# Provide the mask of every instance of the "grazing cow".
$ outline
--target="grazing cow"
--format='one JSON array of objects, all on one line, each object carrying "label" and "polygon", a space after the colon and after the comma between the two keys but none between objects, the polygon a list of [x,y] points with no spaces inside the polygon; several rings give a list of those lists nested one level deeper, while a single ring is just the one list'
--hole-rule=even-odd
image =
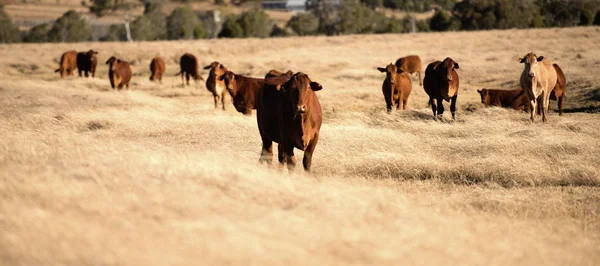
[{"label": "grazing cow", "polygon": [[285,73],[283,73],[277,70],[273,69],[272,68],[265,76],[265,78],[275,77],[284,76],[282,75],[287,75],[291,77],[294,73],[290,70],[289,70]]},{"label": "grazing cow", "polygon": [[[444,111],[443,100],[451,101],[450,109],[452,114],[452,119],[455,120],[456,103],[459,86],[459,77],[455,69],[459,69],[459,64],[452,59],[448,57],[441,61],[436,61],[429,64],[426,69],[423,84],[425,92],[429,95],[429,104],[431,105],[434,117],[441,119]],[[436,114],[436,102],[433,100],[437,101],[437,117]]]},{"label": "grazing cow", "polygon": [[306,171],[310,171],[313,153],[319,138],[319,133],[322,121],[322,110],[315,91],[321,90],[322,86],[316,82],[312,82],[306,74],[299,72],[290,77],[286,75],[265,79],[265,85],[261,88],[257,102],[257,121],[263,144],[260,161],[272,162],[272,142],[279,142],[278,151],[279,162],[283,165],[287,163],[289,170],[294,169],[296,162],[293,151],[296,148],[304,151],[303,166]]},{"label": "grazing cow", "polygon": [[546,115],[549,104],[550,93],[554,89],[557,82],[557,73],[550,60],[542,56],[538,57],[532,52],[527,54],[522,58],[517,59],[519,62],[525,64],[523,71],[520,78],[520,86],[526,93],[531,103],[530,114],[530,118],[533,123],[534,119],[534,116],[536,112],[539,96],[542,106],[541,111],[543,123],[547,121]]},{"label": "grazing cow", "polygon": [[166,69],[164,60],[160,57],[156,56],[152,60],[150,64],[150,70],[151,72],[150,81],[159,82],[162,84],[162,74],[164,73]]},{"label": "grazing cow", "polygon": [[378,67],[379,72],[386,73],[386,78],[382,85],[382,90],[386,104],[388,114],[392,109],[395,105],[398,111],[402,102],[402,109],[406,111],[408,98],[411,92],[412,88],[412,84],[409,75],[402,69],[397,68],[397,66],[391,63],[385,67],[387,68]]},{"label": "grazing cow", "polygon": [[98,60],[96,56],[99,52],[92,50],[90,50],[86,52],[79,52],[77,55],[76,61],[78,70],[79,77],[82,77],[82,72],[84,72],[85,76],[86,77],[90,76],[89,75],[90,72],[93,79],[95,76],[95,72]]},{"label": "grazing cow", "polygon": [[185,87],[184,78],[184,73],[185,75],[187,85],[189,85],[190,76],[192,76],[193,77],[195,81],[200,80],[204,80],[198,73],[198,63],[196,58],[193,54],[186,53],[180,57],[180,72],[175,75],[176,76],[181,74],[182,83]]},{"label": "grazing cow", "polygon": [[507,90],[502,90],[488,89],[484,88],[476,91],[481,95],[481,101],[486,107],[491,106],[510,108],[517,110],[529,111],[530,104],[527,96],[523,89]]},{"label": "grazing cow", "polygon": [[109,79],[113,90],[115,86],[120,90],[125,86],[128,90],[130,83],[130,81],[132,74],[131,68],[129,63],[116,58],[117,57],[111,56],[106,62],[109,66]]},{"label": "grazing cow", "polygon": [[203,68],[206,69],[210,69],[208,77],[206,81],[206,88],[213,94],[215,107],[216,109],[220,98],[222,105],[222,109],[225,110],[225,99],[226,93],[225,84],[221,77],[226,72],[229,70],[226,67],[215,61],[208,65]]},{"label": "grazing cow", "polygon": [[410,74],[417,72],[419,80],[419,85],[423,86],[422,85],[422,79],[421,75],[422,71],[422,65],[420,57],[416,55],[410,55],[398,59],[395,65],[400,69],[402,69]]},{"label": "grazing cow", "polygon": [[78,53],[75,51],[71,50],[63,53],[59,64],[59,68],[54,71],[56,72],[60,72],[61,79],[68,75],[74,75],[74,71],[77,67],[77,57]]},{"label": "grazing cow", "polygon": [[228,71],[221,76],[221,80],[223,80],[226,88],[233,100],[233,104],[237,111],[246,115],[250,115],[253,109],[256,109],[256,99],[258,94],[264,83],[264,79],[260,78],[251,78],[236,74],[230,71]]}]

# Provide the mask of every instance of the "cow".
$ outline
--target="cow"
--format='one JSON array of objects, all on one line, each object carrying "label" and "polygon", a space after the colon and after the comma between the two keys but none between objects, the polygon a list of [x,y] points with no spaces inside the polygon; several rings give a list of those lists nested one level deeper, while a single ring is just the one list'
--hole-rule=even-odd
[{"label": "cow", "polygon": [[258,94],[264,83],[264,79],[260,78],[252,78],[236,74],[230,71],[227,71],[219,78],[224,81],[225,86],[232,98],[234,106],[238,112],[246,115],[250,115],[253,109],[256,109],[256,99]]},{"label": "cow", "polygon": [[398,59],[395,64],[399,69],[402,69],[410,74],[417,72],[419,80],[419,85],[423,86],[422,85],[422,76],[421,78],[422,70],[422,65],[420,57],[416,55],[409,55]]},{"label": "cow", "polygon": [[387,112],[390,113],[393,107],[396,106],[396,110],[399,110],[401,105],[403,110],[406,110],[408,98],[412,89],[412,85],[409,74],[395,65],[391,63],[384,68],[380,67],[376,68],[382,73],[386,73],[386,77],[382,85],[382,90],[386,104]]},{"label": "cow", "polygon": [[187,53],[186,53],[180,57],[180,72],[179,72],[174,76],[181,75],[182,85],[185,86],[184,79],[184,73],[186,80],[188,86],[189,84],[190,76],[194,78],[195,81],[200,80],[204,80],[198,73],[198,62],[195,56],[191,54]]},{"label": "cow", "polygon": [[151,72],[150,81],[159,82],[162,84],[162,75],[165,71],[166,70],[164,61],[161,57],[157,56],[152,59],[152,60],[150,64],[150,70]]},{"label": "cow", "polygon": [[65,78],[68,75],[74,75],[74,71],[77,67],[77,52],[73,50],[69,51],[67,51],[62,54],[59,65],[59,68],[54,71],[56,72],[60,72],[60,74],[61,78]]},{"label": "cow", "polygon": [[265,78],[276,77],[285,75],[289,75],[291,77],[294,73],[290,70],[289,70],[285,73],[283,73],[277,70],[273,69],[272,68],[265,76]]},{"label": "cow", "polygon": [[520,86],[526,93],[531,104],[530,113],[530,119],[533,123],[537,107],[539,101],[541,101],[542,106],[541,110],[542,122],[546,122],[547,120],[546,116],[549,104],[550,93],[554,89],[557,82],[557,73],[550,60],[542,56],[536,56],[532,51],[523,57],[516,60],[525,65],[520,78]]},{"label": "cow", "polygon": [[515,110],[529,111],[530,105],[528,98],[524,90],[520,89],[510,90],[504,90],[488,89],[484,88],[476,91],[480,94],[481,100],[485,107],[492,106],[503,107],[508,108],[512,108]]},{"label": "cow", "polygon": [[208,77],[206,81],[206,86],[207,90],[213,94],[214,100],[215,108],[218,108],[218,103],[220,98],[222,105],[222,109],[225,110],[225,105],[226,93],[225,84],[221,77],[228,70],[225,66],[220,64],[220,63],[215,61],[208,65],[203,68],[206,69],[210,69]]},{"label": "cow", "polygon": [[566,97],[566,82],[567,84],[566,78],[562,70],[557,64],[553,64],[553,66],[556,72],[557,76],[557,81],[555,86],[553,90],[550,95],[550,99],[553,100],[558,100],[559,115],[563,115],[563,107],[564,101]]},{"label": "cow", "polygon": [[[452,119],[455,120],[456,103],[459,87],[459,77],[455,69],[459,69],[459,64],[449,57],[448,57],[441,61],[436,61],[429,64],[426,69],[423,84],[424,89],[430,98],[429,103],[432,108],[433,114],[436,119],[442,119],[444,110],[443,104],[443,100],[451,101],[450,109],[452,114]],[[437,117],[436,114],[436,106],[437,108]]]},{"label": "cow", "polygon": [[90,50],[86,52],[79,52],[77,55],[76,61],[78,70],[79,77],[82,77],[82,72],[84,72],[85,76],[85,77],[89,77],[90,72],[93,79],[95,76],[96,67],[98,62],[96,55],[99,52],[92,50]]},{"label": "cow", "polygon": [[294,147],[304,151],[303,164],[305,171],[309,172],[311,167],[313,153],[318,142],[320,129],[322,122],[322,113],[321,106],[315,92],[323,89],[320,84],[312,81],[306,74],[299,72],[291,76],[285,75],[266,79],[257,99],[257,119],[259,130],[263,144],[259,161],[271,163],[273,154],[272,149],[272,142],[278,143],[278,161],[283,165],[287,164],[288,169],[292,170],[295,166]]},{"label": "cow", "polygon": [[109,66],[109,79],[113,90],[116,86],[120,90],[125,86],[128,90],[130,83],[130,81],[132,74],[131,68],[129,63],[116,58],[117,57],[111,56],[106,62]]}]

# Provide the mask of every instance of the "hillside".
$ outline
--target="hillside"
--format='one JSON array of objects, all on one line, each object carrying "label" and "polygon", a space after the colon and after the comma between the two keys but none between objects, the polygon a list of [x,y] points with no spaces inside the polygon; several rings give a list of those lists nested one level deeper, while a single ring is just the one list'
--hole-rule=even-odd
[{"label": "hillside", "polygon": [[[591,69],[599,65],[600,27],[557,29],[358,36],[119,43],[28,44],[0,45],[0,186],[0,259],[3,265],[335,265],[598,265],[600,261],[600,114],[581,112],[597,110],[600,79]],[[324,121],[310,174],[257,163],[261,147],[255,116],[242,116],[229,104],[227,111],[214,110],[212,97],[201,82],[182,88],[177,59],[186,51],[198,55],[202,66],[217,60],[235,72],[259,77],[271,69],[303,71],[325,88],[317,93],[324,110]],[[419,54],[425,63],[450,56],[461,65],[457,121],[434,121],[423,90],[414,77],[409,110],[386,113],[380,85],[386,76],[375,69],[408,54]],[[562,67],[568,79],[566,115],[550,112],[549,123],[530,123],[526,113],[497,108],[482,108],[477,88],[515,88],[523,66],[515,60],[531,51],[547,57]],[[97,79],[71,77],[61,80],[55,70],[62,51],[93,49],[100,51]],[[111,91],[104,62],[111,54],[132,62],[135,73],[130,91]],[[162,85],[150,83],[148,63],[155,54],[166,58],[167,70]]]}]

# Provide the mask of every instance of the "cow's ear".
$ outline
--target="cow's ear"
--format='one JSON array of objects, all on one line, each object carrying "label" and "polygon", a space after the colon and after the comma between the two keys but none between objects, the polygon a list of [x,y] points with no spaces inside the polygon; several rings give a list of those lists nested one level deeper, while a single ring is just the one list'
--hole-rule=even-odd
[{"label": "cow's ear", "polygon": [[459,69],[459,64],[455,62],[454,64],[454,68],[457,69]]},{"label": "cow's ear", "polygon": [[203,69],[210,69],[211,67],[211,65],[206,65],[208,66],[203,67]]},{"label": "cow's ear", "polygon": [[311,90],[316,91],[322,90],[322,86],[319,83],[315,82],[310,82],[310,86]]},{"label": "cow's ear", "polygon": [[97,51],[93,51],[93,54],[98,54],[98,52]]},{"label": "cow's ear", "polygon": [[525,57],[521,58],[517,58],[517,61],[521,63],[525,63]]},{"label": "cow's ear", "polygon": [[287,86],[286,88],[287,81],[286,83],[282,83],[277,85],[276,89],[280,91],[285,91],[283,92],[287,91]]},{"label": "cow's ear", "polygon": [[537,59],[538,62],[542,61],[544,58],[544,56],[539,56]]},{"label": "cow's ear", "polygon": [[220,68],[223,69],[226,67],[224,65],[220,65]]},{"label": "cow's ear", "polygon": [[482,90],[477,90],[477,92],[481,94],[482,92]]},{"label": "cow's ear", "polygon": [[388,71],[387,70],[386,68],[385,68],[379,67],[376,69],[383,73]]}]

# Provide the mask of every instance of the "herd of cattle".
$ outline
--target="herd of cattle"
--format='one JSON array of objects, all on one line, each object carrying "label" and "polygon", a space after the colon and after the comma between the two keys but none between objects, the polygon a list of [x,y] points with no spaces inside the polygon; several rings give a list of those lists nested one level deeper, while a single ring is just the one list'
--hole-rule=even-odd
[{"label": "herd of cattle", "polygon": [[[294,147],[304,151],[303,164],[305,170],[310,171],[313,152],[318,141],[322,118],[321,106],[315,92],[323,89],[320,84],[313,81],[305,73],[288,71],[284,73],[274,70],[269,71],[264,78],[252,78],[234,73],[218,62],[213,62],[203,68],[210,71],[205,86],[213,94],[215,107],[220,103],[225,111],[226,91],[232,96],[233,104],[237,111],[247,115],[256,109],[258,126],[262,142],[260,161],[271,163],[273,159],[272,142],[278,143],[278,159],[281,164],[286,164],[292,170],[295,166]],[[410,74],[417,73],[420,83],[429,97],[429,103],[436,119],[441,119],[444,111],[443,101],[451,102],[450,109],[454,120],[459,86],[458,63],[449,57],[429,64],[422,79],[422,67],[420,56],[410,55],[399,59],[393,64],[376,68],[381,72],[386,74],[382,89],[388,113],[393,107],[405,109],[412,89]],[[545,123],[550,98],[557,99],[561,116],[563,102],[565,95],[566,79],[560,67],[542,56],[538,57],[532,52],[517,60],[525,65],[520,80],[521,89],[513,90],[495,90],[483,89],[478,91],[485,106],[495,106],[508,107],[529,112],[532,122],[536,113],[541,114]],[[90,50],[86,52],[66,51],[61,58],[59,68],[54,72],[60,72],[61,77],[72,75],[77,67],[80,78],[83,71],[88,78],[88,72],[94,78],[97,62],[96,51]],[[129,88],[132,72],[129,63],[113,56],[105,62],[109,67],[109,80],[113,89]],[[180,71],[175,75],[181,75],[183,85],[189,85],[190,76],[196,81],[205,79],[198,73],[198,60],[194,55],[187,53],[180,57]],[[161,57],[154,57],[150,63],[151,81],[162,82],[162,75],[165,71],[165,62]]]}]

